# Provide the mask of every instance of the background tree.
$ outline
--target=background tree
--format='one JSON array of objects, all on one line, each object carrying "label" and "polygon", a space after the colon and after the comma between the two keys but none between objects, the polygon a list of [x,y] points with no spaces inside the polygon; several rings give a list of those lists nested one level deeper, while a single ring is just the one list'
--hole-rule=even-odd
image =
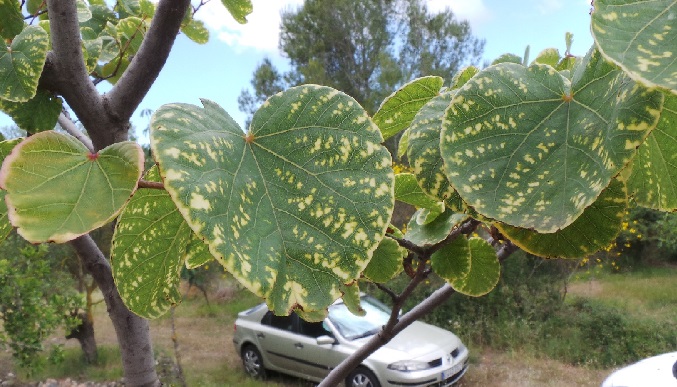
[{"label": "background tree", "polygon": [[252,81],[253,93],[245,89],[238,100],[240,109],[251,116],[268,97],[288,87],[306,83],[326,85],[343,91],[355,98],[370,114],[374,113],[383,99],[404,83],[422,75],[437,75],[450,82],[453,76],[462,66],[478,63],[481,58],[484,42],[472,36],[469,22],[457,20],[450,9],[434,14],[429,12],[425,3],[420,0],[373,0],[365,1],[343,0],[339,1],[319,0],[309,0],[298,8],[283,12],[279,45],[281,52],[289,59],[291,69],[282,75],[267,58],[254,71]]}]

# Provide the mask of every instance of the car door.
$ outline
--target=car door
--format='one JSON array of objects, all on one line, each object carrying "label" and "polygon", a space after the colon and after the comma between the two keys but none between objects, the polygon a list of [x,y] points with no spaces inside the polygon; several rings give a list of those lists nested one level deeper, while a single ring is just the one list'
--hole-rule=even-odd
[{"label": "car door", "polygon": [[266,367],[291,374],[298,375],[298,362],[293,355],[297,350],[294,346],[296,333],[292,316],[276,316],[270,311],[266,313],[261,321],[260,329],[256,334],[259,347],[268,363]]},{"label": "car door", "polygon": [[324,379],[332,369],[338,365],[346,356],[335,351],[334,344],[318,344],[317,338],[323,336],[328,336],[333,337],[331,331],[325,326],[323,322],[307,322],[296,316],[297,340],[294,345],[299,350],[295,353],[298,358],[299,365],[305,374],[317,379]]}]

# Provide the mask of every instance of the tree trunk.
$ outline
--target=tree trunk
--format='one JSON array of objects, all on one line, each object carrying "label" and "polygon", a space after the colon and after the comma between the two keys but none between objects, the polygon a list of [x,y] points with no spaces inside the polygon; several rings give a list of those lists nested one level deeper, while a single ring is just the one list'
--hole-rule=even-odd
[{"label": "tree trunk", "polygon": [[95,338],[93,321],[90,319],[85,311],[79,311],[76,316],[80,321],[80,325],[73,329],[66,337],[68,339],[76,338],[79,342],[87,363],[92,364],[96,363],[98,358],[97,347]]}]

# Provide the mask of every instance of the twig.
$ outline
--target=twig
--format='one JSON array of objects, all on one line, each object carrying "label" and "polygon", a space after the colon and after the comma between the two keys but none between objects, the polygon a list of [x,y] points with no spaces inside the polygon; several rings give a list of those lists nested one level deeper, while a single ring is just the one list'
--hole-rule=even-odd
[{"label": "twig", "polygon": [[91,153],[95,153],[95,149],[92,143],[90,138],[86,136],[83,132],[78,129],[70,118],[66,114],[62,112],[58,117],[57,121],[61,128],[84,144]]},{"label": "twig", "polygon": [[161,182],[156,182],[140,179],[137,184],[138,188],[158,189],[163,190],[165,189],[164,184]]}]

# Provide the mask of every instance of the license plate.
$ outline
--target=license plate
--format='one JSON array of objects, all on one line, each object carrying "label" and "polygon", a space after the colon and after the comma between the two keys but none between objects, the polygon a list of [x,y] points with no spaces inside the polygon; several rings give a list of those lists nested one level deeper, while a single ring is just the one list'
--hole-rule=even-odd
[{"label": "license plate", "polygon": [[462,369],[463,365],[463,363],[459,363],[454,366],[453,367],[442,372],[441,376],[441,380],[443,381],[457,373]]}]

